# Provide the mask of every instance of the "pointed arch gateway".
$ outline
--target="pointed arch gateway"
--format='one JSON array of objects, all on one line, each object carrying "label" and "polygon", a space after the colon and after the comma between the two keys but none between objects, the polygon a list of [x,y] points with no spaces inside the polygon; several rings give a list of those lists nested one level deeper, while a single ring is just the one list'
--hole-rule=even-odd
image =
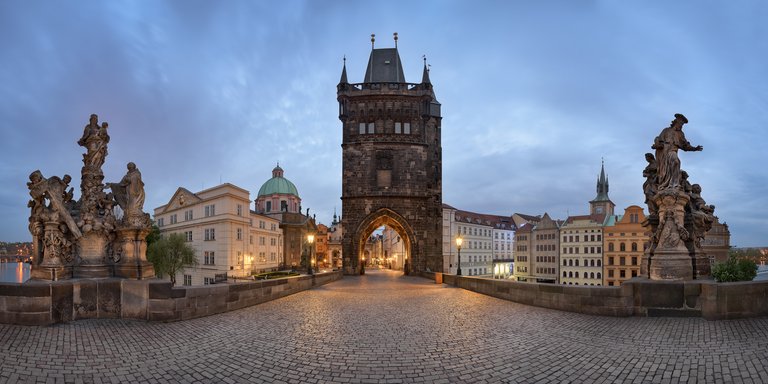
[{"label": "pointed arch gateway", "polygon": [[355,270],[359,270],[358,266],[360,265],[365,251],[365,246],[368,239],[375,230],[382,226],[388,226],[398,233],[403,244],[404,256],[406,263],[405,273],[408,273],[408,267],[413,245],[414,233],[412,228],[405,218],[393,210],[388,208],[381,208],[376,211],[371,213],[362,220],[354,232],[353,244],[356,250],[355,258],[345,258],[343,263],[349,263],[344,265],[345,270],[348,268]]}]

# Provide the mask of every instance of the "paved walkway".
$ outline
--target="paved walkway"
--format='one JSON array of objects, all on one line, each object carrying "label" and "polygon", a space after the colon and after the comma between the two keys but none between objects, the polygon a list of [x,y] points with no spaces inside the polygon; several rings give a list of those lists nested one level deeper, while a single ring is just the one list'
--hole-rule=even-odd
[{"label": "paved walkway", "polygon": [[296,383],[354,382],[373,383],[426,382],[649,383],[705,382],[768,383],[768,318],[711,322],[701,319],[667,318],[608,318],[561,312],[512,303],[388,271],[369,271],[364,277],[351,277],[299,294],[230,313],[176,323],[154,323],[114,320],[89,320],[42,328],[0,325],[0,382],[130,382],[189,383],[283,382]]}]

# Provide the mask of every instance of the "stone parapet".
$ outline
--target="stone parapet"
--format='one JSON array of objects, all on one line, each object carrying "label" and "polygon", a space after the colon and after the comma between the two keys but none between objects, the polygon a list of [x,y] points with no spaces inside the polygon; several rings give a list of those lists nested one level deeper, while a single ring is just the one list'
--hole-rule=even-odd
[{"label": "stone parapet", "polygon": [[159,321],[176,321],[196,318],[243,308],[279,298],[337,280],[343,275],[340,271],[272,280],[197,286],[171,287],[171,283],[154,279],[138,280],[113,278],[97,279],[74,279],[59,281],[31,281],[24,283],[0,283],[0,323],[26,325],[47,325],[84,319],[113,318]]},{"label": "stone parapet", "polygon": [[[577,286],[518,282],[506,280],[496,280],[443,274],[443,282],[450,285],[506,300],[533,306],[587,314],[622,317],[632,316],[655,317],[702,317],[709,320],[731,319],[768,316],[768,281],[728,283],[717,283],[711,280],[675,281],[655,281],[644,278],[636,278],[626,281],[619,287]],[[434,274],[421,273],[424,277],[435,278]]]}]

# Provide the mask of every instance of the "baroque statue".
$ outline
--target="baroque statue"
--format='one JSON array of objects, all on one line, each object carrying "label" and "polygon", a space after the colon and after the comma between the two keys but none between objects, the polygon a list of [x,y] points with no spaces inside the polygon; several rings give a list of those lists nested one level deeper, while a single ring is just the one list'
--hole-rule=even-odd
[{"label": "baroque statue", "polygon": [[[45,178],[40,170],[31,173],[27,185],[31,198],[27,205],[30,209],[29,230],[32,235],[34,252],[32,278],[55,280],[72,277],[102,277],[117,276],[143,278],[155,275],[151,266],[146,260],[146,235],[151,227],[149,215],[143,212],[144,186],[140,173],[134,163],[128,163],[128,172],[119,183],[103,184],[104,176],[102,169],[108,153],[107,146],[110,140],[107,122],[99,124],[97,115],[92,114],[82,136],[77,143],[85,148],[81,173],[81,197],[76,201],[74,197],[74,188],[69,187],[72,178],[68,175]],[[114,211],[116,205],[123,209],[124,217],[118,221]],[[129,256],[131,265],[118,265],[118,262],[127,262],[125,256]],[[111,189],[112,193],[104,193],[107,187]]]},{"label": "baroque statue", "polygon": [[701,246],[706,233],[715,221],[714,206],[707,205],[701,197],[701,185],[690,183],[688,173],[682,169],[677,151],[702,151],[704,147],[690,145],[683,132],[683,126],[689,122],[683,114],[675,114],[674,120],[655,138],[651,148],[655,150],[655,154],[645,153],[647,165],[643,171],[644,180],[643,189],[649,215],[644,225],[650,229],[650,245],[646,251],[642,274],[656,280],[686,280],[709,277],[710,272],[709,261]]}]

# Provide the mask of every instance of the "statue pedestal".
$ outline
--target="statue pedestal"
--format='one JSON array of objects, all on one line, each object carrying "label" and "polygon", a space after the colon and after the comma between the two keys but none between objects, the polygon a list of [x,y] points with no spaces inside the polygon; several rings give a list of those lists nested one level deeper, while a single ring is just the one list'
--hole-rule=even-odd
[{"label": "statue pedestal", "polygon": [[652,259],[649,267],[650,277],[651,280],[663,280],[680,281],[693,279],[693,272],[691,258],[687,252],[682,253],[674,252],[669,253],[661,251],[656,251]]},{"label": "statue pedestal", "polygon": [[700,250],[696,250],[693,260],[694,276],[695,279],[706,279],[711,277],[711,266],[709,258],[707,254]]},{"label": "statue pedestal", "polygon": [[678,190],[667,190],[659,193],[654,199],[659,209],[659,226],[657,231],[658,245],[654,250],[649,265],[649,276],[651,280],[693,280],[693,265],[689,250],[684,243],[691,235],[684,228],[685,207],[690,199],[688,195]]},{"label": "statue pedestal", "polygon": [[115,244],[116,251],[121,257],[114,267],[115,276],[118,277],[141,280],[155,277],[155,272],[152,264],[146,260],[146,237],[150,229],[144,228],[127,227],[117,229],[117,238]]},{"label": "statue pedestal", "polygon": [[30,279],[36,279],[54,281],[70,279],[73,277],[73,268],[70,266],[40,266],[33,266],[30,272]]},{"label": "statue pedestal", "polygon": [[103,234],[94,232],[85,233],[78,241],[78,245],[80,258],[80,263],[75,270],[74,276],[78,278],[103,278],[112,276],[112,267],[106,263],[106,254],[108,242],[107,236]]}]

